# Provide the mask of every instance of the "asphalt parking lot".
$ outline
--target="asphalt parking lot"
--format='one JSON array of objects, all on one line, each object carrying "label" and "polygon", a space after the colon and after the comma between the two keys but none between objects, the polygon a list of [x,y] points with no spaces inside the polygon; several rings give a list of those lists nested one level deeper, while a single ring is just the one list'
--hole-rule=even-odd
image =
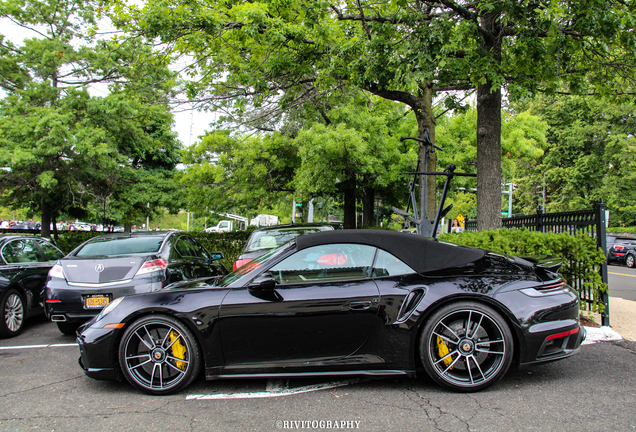
[{"label": "asphalt parking lot", "polygon": [[41,318],[29,321],[26,331],[17,338],[0,340],[0,431],[160,431],[173,430],[202,431],[348,430],[495,431],[563,431],[586,430],[603,431],[632,430],[636,428],[636,344],[632,342],[608,342],[583,346],[580,354],[569,359],[524,370],[511,370],[503,380],[484,392],[473,394],[450,393],[440,388],[427,378],[412,379],[254,380],[197,381],[180,394],[162,397],[151,397],[138,392],[126,383],[95,381],[84,376],[77,363],[78,351],[73,338],[59,333],[55,325]]}]

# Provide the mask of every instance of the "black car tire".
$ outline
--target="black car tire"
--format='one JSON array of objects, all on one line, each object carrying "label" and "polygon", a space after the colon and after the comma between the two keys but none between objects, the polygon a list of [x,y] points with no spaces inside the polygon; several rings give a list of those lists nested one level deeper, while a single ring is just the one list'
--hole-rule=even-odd
[{"label": "black car tire", "polygon": [[514,349],[512,336],[509,326],[499,313],[487,306],[479,303],[466,301],[448,304],[434,313],[426,323],[420,337],[420,357],[424,367],[430,377],[439,384],[458,392],[473,392],[481,390],[493,384],[505,375],[512,361]]},{"label": "black car tire", "polygon": [[625,261],[626,265],[630,268],[632,268],[636,267],[636,257],[632,254],[628,254]]},{"label": "black car tire", "polygon": [[0,302],[0,336],[5,338],[17,336],[23,330],[25,319],[25,308],[23,296],[14,287],[6,291]]},{"label": "black car tire", "polygon": [[75,335],[78,328],[80,324],[79,323],[65,322],[56,322],[58,328],[60,332],[66,335]]},{"label": "black car tire", "polygon": [[131,385],[149,394],[156,395],[165,395],[177,392],[188,386],[199,374],[202,362],[199,347],[193,334],[186,326],[176,319],[166,315],[152,315],[143,317],[131,324],[124,333],[119,348],[119,360],[123,374]]}]

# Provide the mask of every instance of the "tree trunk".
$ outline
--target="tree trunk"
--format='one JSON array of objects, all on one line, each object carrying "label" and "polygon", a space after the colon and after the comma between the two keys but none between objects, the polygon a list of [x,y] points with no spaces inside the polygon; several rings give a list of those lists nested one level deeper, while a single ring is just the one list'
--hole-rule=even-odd
[{"label": "tree trunk", "polygon": [[374,192],[373,188],[369,187],[363,187],[363,219],[362,223],[363,227],[373,227],[375,223],[374,216],[374,207],[375,201],[374,196]]},{"label": "tree trunk", "polygon": [[50,238],[51,234],[51,223],[53,210],[51,206],[44,200],[42,200],[41,205],[41,237],[46,238]]},{"label": "tree trunk", "polygon": [[[478,230],[489,230],[501,228],[501,87],[494,88],[490,80],[485,84],[478,85],[477,94],[477,204]],[[490,39],[486,38],[484,45],[484,50],[492,55],[499,64],[501,63],[501,39],[494,36]],[[497,35],[499,12],[494,12],[485,15],[482,19],[482,26],[492,35]]]},{"label": "tree trunk", "polygon": [[131,233],[132,229],[133,223],[129,222],[125,222],[127,223],[124,223],[124,232],[129,233]]},{"label": "tree trunk", "polygon": [[355,194],[356,188],[355,183],[355,179],[350,178],[343,183],[344,201],[344,209],[343,224],[345,229],[356,229],[356,203]]},{"label": "tree trunk", "polygon": [[[432,111],[432,88],[426,87],[418,109],[414,109],[415,114],[418,126],[418,138],[424,138],[425,129],[428,129],[430,139],[434,144],[435,140],[435,118]],[[433,221],[436,213],[436,180],[435,176],[420,176],[420,193],[419,197],[420,207],[419,211],[420,217],[426,216],[429,220]],[[437,171],[437,154],[428,149],[422,146],[420,150],[420,157],[422,161],[421,171],[430,172]],[[422,227],[426,235],[430,235],[430,230],[432,225],[426,227]],[[425,157],[427,149],[428,151],[428,162]]]}]

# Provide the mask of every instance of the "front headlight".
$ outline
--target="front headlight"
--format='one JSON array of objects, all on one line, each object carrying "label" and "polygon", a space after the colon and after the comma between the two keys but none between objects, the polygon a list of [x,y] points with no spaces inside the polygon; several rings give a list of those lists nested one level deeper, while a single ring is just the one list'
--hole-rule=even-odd
[{"label": "front headlight", "polygon": [[111,302],[102,310],[98,316],[96,321],[98,321],[108,314],[118,306],[121,301],[123,301],[125,297],[120,297]]}]

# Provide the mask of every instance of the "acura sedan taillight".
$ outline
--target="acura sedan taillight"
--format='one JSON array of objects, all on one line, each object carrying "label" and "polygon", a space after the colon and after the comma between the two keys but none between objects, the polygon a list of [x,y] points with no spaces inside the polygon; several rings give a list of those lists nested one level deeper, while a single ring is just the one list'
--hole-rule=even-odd
[{"label": "acura sedan taillight", "polygon": [[65,277],[62,266],[59,264],[55,264],[49,271],[49,276],[52,278],[58,278],[65,279]]},{"label": "acura sedan taillight", "polygon": [[141,275],[153,272],[158,271],[164,270],[167,266],[167,259],[155,259],[157,260],[146,261],[138,271],[135,276]]}]

